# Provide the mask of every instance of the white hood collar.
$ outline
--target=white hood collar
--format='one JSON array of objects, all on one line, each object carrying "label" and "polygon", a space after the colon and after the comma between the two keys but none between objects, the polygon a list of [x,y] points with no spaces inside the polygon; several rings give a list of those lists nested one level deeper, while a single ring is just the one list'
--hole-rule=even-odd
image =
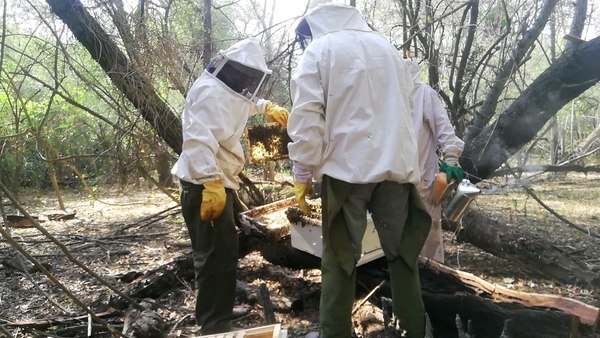
[{"label": "white hood collar", "polygon": [[318,4],[313,7],[309,11],[304,17],[311,29],[313,40],[328,33],[341,30],[351,30],[372,31],[363,18],[358,10],[354,7],[341,4],[331,3],[327,3],[323,4]]},{"label": "white hood collar", "polygon": [[257,39],[253,38],[247,38],[234,44],[230,47],[220,52],[223,55],[228,59],[249,67],[259,70],[267,74],[271,74],[272,72],[267,66],[264,57],[264,52]]}]

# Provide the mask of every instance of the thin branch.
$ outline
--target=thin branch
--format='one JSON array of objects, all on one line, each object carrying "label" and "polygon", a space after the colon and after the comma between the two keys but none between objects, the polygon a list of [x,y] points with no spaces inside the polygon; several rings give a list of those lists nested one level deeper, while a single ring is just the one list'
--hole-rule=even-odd
[{"label": "thin branch", "polygon": [[384,285],[386,281],[384,280],[383,280],[374,288],[357,304],[352,311],[352,315],[354,315],[371,296]]},{"label": "thin branch", "polygon": [[[122,292],[97,274],[88,267],[73,257],[67,248],[43,227],[21,206],[17,200],[5,186],[0,181],[0,188],[13,204],[31,223],[36,229],[42,233],[62,250],[67,258],[76,265],[92,276],[102,284],[120,296],[125,300],[138,309],[143,311],[143,307],[130,297]],[[25,257],[34,259],[26,252],[21,252]],[[37,263],[36,267],[38,267],[41,264]],[[47,271],[43,266],[41,268]],[[91,312],[88,308],[85,312],[89,311]],[[17,243],[13,241],[14,244],[18,245]]]},{"label": "thin branch", "polygon": [[13,338],[14,336],[2,325],[0,325],[0,332],[1,332],[7,336],[5,337],[8,337]]},{"label": "thin branch", "polygon": [[[541,206],[553,215],[566,224],[570,227],[575,229],[591,237],[600,238],[600,234],[592,230],[588,227],[584,227],[576,224],[570,221],[551,208],[547,205],[537,196],[533,190],[525,184],[520,186]],[[518,178],[517,174],[512,170],[512,174],[515,179],[519,179]],[[508,169],[510,168],[509,164],[505,163]]]},{"label": "thin branch", "polygon": [[32,283],[36,290],[42,294],[47,300],[66,314],[71,316],[75,315],[75,313],[65,308],[61,305],[49,294],[42,289],[34,279],[31,275],[29,271],[26,266],[22,256],[18,254],[16,257],[17,261],[21,266],[23,272],[28,280]]},{"label": "thin branch", "polygon": [[483,105],[464,135],[464,140],[467,141],[472,139],[481,134],[485,127],[495,114],[498,103],[498,99],[502,92],[506,91],[506,84],[536,40],[541,33],[554,9],[559,0],[546,0],[531,29],[523,34],[522,38],[516,44],[511,54],[501,67],[496,76]]},{"label": "thin branch", "polygon": [[[96,316],[94,312],[90,309],[73,294],[51,273],[39,262],[33,257],[21,246],[16,242],[14,240],[10,234],[2,227],[0,227],[0,232],[11,246],[25,257],[29,261],[41,272],[48,277],[51,282],[59,288],[83,310],[91,316],[94,320],[102,325],[110,332],[118,336],[126,338],[127,337],[118,331],[111,327],[108,323]],[[0,188],[8,195],[10,194],[0,181]],[[13,201],[14,204],[17,201]]]}]

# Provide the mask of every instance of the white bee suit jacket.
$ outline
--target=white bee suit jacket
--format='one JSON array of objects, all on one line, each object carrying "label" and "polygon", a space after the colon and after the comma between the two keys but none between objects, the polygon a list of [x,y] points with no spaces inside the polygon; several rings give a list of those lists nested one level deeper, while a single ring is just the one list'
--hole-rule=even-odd
[{"label": "white bee suit jacket", "polygon": [[413,122],[417,134],[419,154],[419,162],[422,178],[417,187],[424,203],[432,219],[430,230],[426,241],[421,251],[421,255],[431,258],[443,263],[445,259],[441,221],[441,206],[433,202],[434,191],[433,187],[435,176],[439,171],[438,156],[437,151],[438,147],[445,157],[452,157],[458,159],[462,153],[465,143],[455,135],[454,130],[437,92],[419,79],[419,65],[415,62],[409,62],[410,67],[415,87],[412,94],[414,108],[413,113]]},{"label": "white bee suit jacket", "polygon": [[[260,100],[256,103],[230,88],[211,73],[204,71],[202,75],[195,81],[188,93],[182,117],[183,137],[182,153],[172,169],[172,174],[183,180],[191,183],[200,184],[212,181],[221,180],[225,188],[238,189],[237,175],[241,172],[245,163],[245,157],[240,141],[249,116],[258,112],[263,112],[266,101]],[[263,70],[270,74],[265,62],[262,50],[256,41],[252,39],[247,39],[239,42],[223,52],[226,57],[250,67]]]},{"label": "white bee suit jacket", "polygon": [[304,52],[290,83],[293,100],[293,108],[288,120],[288,132],[293,142],[288,145],[290,159],[304,168],[315,171],[316,178],[325,175],[350,183],[374,183],[389,180],[401,183],[417,183],[420,178],[418,163],[416,139],[410,116],[411,107],[409,98],[413,85],[407,66],[393,46],[382,35],[371,30],[354,7],[328,4],[315,7],[304,17],[311,29],[313,39]]},{"label": "white bee suit jacket", "polygon": [[419,78],[419,65],[411,61],[410,66],[415,87],[412,94],[413,108],[413,121],[414,127],[417,132],[417,140],[419,152],[419,165],[421,172],[422,179],[419,185],[419,189],[427,189],[432,188],[435,176],[439,171],[438,155],[436,151],[439,148],[444,157],[460,158],[464,147],[464,142],[459,138],[455,134],[454,128],[449,119],[448,114],[442,103],[437,92],[432,88],[422,82]]}]

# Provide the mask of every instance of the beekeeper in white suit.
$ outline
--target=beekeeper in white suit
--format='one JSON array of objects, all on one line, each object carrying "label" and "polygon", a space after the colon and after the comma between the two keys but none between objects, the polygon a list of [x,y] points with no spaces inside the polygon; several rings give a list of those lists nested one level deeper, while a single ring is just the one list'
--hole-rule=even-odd
[{"label": "beekeeper in white suit", "polygon": [[296,28],[297,39],[304,51],[290,84],[293,101],[292,111],[289,117],[288,132],[293,142],[288,145],[289,156],[292,161],[297,203],[306,214],[312,212],[305,198],[310,189],[312,179],[321,180],[323,251],[321,265],[321,286],[320,317],[322,338],[347,338],[352,336],[351,314],[356,287],[356,264],[362,252],[361,246],[367,223],[367,212],[370,212],[389,266],[394,313],[408,337],[423,337],[425,326],[424,307],[421,295],[417,259],[426,237],[431,220],[421,201],[415,185],[420,181],[416,137],[411,118],[410,94],[413,87],[409,69],[397,51],[384,36],[371,30],[355,7],[336,4],[321,4],[313,8],[305,15]]},{"label": "beekeeper in white suit", "polygon": [[429,211],[432,221],[430,231],[421,253],[425,257],[431,258],[440,262],[444,263],[444,251],[441,221],[441,205],[434,202],[434,180],[436,175],[440,170],[439,160],[437,150],[439,149],[444,160],[441,166],[441,170],[447,174],[447,180],[455,180],[459,182],[463,179],[463,171],[458,162],[464,147],[464,142],[455,135],[455,131],[449,119],[448,114],[442,103],[438,93],[431,87],[420,80],[420,66],[416,61],[410,60],[409,64],[414,86],[412,93],[413,109],[413,124],[417,134],[417,140],[419,155],[419,165],[421,172],[421,180],[417,186],[425,205]]},{"label": "beekeeper in white suit", "polygon": [[217,54],[188,92],[182,117],[183,142],[182,151],[172,170],[173,174],[179,178],[182,186],[181,198],[182,212],[191,239],[195,271],[196,299],[195,315],[202,334],[210,334],[230,331],[235,298],[238,251],[238,238],[234,220],[233,201],[234,191],[239,188],[237,177],[246,162],[240,141],[249,116],[255,113],[264,113],[269,121],[286,127],[288,114],[287,110],[269,101],[256,99],[257,93],[267,80],[272,71],[267,68],[262,49],[256,39],[248,38]]}]

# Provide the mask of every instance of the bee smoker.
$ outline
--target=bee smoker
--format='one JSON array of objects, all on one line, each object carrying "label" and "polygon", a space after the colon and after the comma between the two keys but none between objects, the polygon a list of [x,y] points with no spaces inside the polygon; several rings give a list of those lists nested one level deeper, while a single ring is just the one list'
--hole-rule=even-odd
[{"label": "bee smoker", "polygon": [[468,208],[470,204],[480,192],[482,191],[478,188],[467,179],[463,179],[462,182],[457,185],[456,190],[452,198],[448,203],[444,209],[444,216],[449,220],[453,222],[458,222],[462,217],[464,213]]}]

